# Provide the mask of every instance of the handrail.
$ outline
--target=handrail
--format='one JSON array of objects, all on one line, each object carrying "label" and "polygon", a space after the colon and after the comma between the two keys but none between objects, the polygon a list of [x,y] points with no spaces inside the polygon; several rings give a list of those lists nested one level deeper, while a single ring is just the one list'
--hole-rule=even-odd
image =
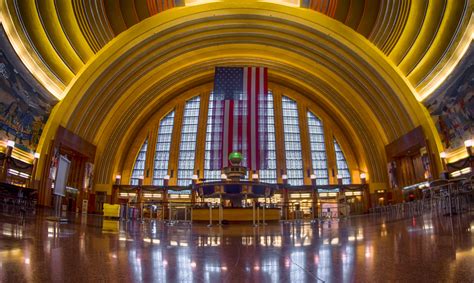
[{"label": "handrail", "polygon": [[122,192],[129,192],[134,191],[140,189],[144,192],[152,192],[163,191],[167,190],[180,191],[197,190],[202,187],[211,186],[238,185],[263,186],[276,189],[277,190],[285,188],[291,191],[306,191],[310,192],[316,189],[319,190],[333,190],[342,189],[352,191],[363,191],[367,186],[367,184],[358,184],[336,185],[311,185],[293,186],[289,184],[273,184],[261,182],[243,181],[225,181],[223,182],[210,182],[198,183],[193,185],[183,186],[173,186],[137,185],[113,185],[116,187]]}]

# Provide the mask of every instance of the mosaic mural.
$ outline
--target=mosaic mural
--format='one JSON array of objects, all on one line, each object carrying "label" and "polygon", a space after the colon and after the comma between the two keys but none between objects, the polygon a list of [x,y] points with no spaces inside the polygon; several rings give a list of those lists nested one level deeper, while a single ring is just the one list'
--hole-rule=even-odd
[{"label": "mosaic mural", "polygon": [[444,146],[447,151],[463,146],[464,140],[474,137],[474,44],[471,43],[469,49],[459,63],[455,70],[447,79],[424,103],[428,110],[437,128]]},{"label": "mosaic mural", "polygon": [[39,141],[43,127],[55,102],[45,95],[38,92],[33,85],[28,77],[18,71],[11,62],[16,58],[9,58],[7,51],[0,45],[0,139],[5,140],[9,139],[14,141],[25,149],[34,151]]}]

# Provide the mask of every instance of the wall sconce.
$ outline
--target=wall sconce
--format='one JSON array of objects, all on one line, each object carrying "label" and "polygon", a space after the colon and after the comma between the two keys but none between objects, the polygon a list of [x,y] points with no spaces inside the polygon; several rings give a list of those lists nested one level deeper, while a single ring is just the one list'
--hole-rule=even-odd
[{"label": "wall sconce", "polygon": [[337,179],[338,185],[342,185],[343,184],[343,180],[342,176],[338,175],[336,175]]},{"label": "wall sconce", "polygon": [[471,139],[467,139],[469,140],[464,141],[464,144],[468,153],[468,154],[470,158],[473,154],[472,151],[472,147],[473,141]]},{"label": "wall sconce", "polygon": [[287,184],[288,180],[288,176],[286,174],[282,174],[281,176],[283,183],[283,184]]},{"label": "wall sconce", "polygon": [[138,185],[141,186],[143,185],[143,182],[144,176],[139,176],[138,179]]},{"label": "wall sconce", "polygon": [[34,154],[34,158],[37,159],[41,158],[40,157],[40,153],[36,152]]},{"label": "wall sconce", "polygon": [[227,175],[224,173],[222,173],[221,176],[221,180],[227,180]]},{"label": "wall sconce", "polygon": [[15,142],[12,140],[8,140],[7,143],[7,147],[11,147],[11,148],[15,147]]},{"label": "wall sconce", "polygon": [[120,185],[121,179],[121,175],[116,175],[115,179],[115,183],[116,185]]},{"label": "wall sconce", "polygon": [[193,176],[192,174],[192,180],[196,181],[197,179],[198,181],[198,175],[194,174]]},{"label": "wall sconce", "polygon": [[361,173],[360,176],[361,184],[366,184],[366,174],[365,173]]},{"label": "wall sconce", "polygon": [[260,176],[256,173],[253,173],[252,176],[252,180],[254,180],[258,181],[259,177]]}]

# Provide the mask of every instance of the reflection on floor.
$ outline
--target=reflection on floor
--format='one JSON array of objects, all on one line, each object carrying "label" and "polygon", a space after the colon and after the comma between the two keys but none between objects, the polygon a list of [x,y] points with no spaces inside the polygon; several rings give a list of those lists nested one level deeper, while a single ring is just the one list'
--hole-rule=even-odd
[{"label": "reflection on floor", "polygon": [[406,219],[392,219],[376,216],[365,216],[313,224],[271,224],[255,228],[246,224],[208,227],[203,224],[169,226],[159,222],[127,222],[105,221],[99,216],[71,215],[69,224],[61,224],[46,220],[46,212],[29,215],[24,223],[9,212],[3,211],[0,217],[0,282],[141,282],[318,282],[445,282],[474,282],[474,211],[451,217],[428,215]]}]

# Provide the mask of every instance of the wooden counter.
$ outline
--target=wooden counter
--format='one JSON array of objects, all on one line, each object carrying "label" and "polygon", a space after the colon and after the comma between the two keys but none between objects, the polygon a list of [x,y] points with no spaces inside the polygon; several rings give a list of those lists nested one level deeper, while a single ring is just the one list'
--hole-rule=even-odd
[{"label": "wooden counter", "polygon": [[[231,222],[248,221],[253,221],[253,215],[252,208],[223,208],[223,220]],[[192,213],[193,221],[209,221],[209,208],[194,208]],[[280,208],[265,208],[265,221],[276,221],[280,220]],[[219,217],[219,208],[212,208],[212,217],[213,221],[218,221]],[[263,219],[263,208],[260,208],[259,211],[260,221],[264,220]]]}]

